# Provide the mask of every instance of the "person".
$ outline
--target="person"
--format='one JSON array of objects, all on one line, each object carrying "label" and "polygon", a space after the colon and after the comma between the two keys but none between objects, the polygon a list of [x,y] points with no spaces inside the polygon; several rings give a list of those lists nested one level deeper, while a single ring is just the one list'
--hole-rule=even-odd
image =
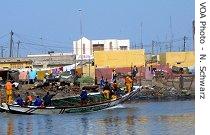
[{"label": "person", "polygon": [[87,94],[87,90],[83,87],[80,95],[81,103],[81,105],[87,104],[88,95]]},{"label": "person", "polygon": [[116,69],[113,69],[112,74],[112,81],[116,80],[117,76],[117,74],[115,70]]},{"label": "person", "polygon": [[80,77],[78,72],[76,71],[75,73],[74,80],[73,84],[76,86],[80,86],[80,82],[78,81]]},{"label": "person", "polygon": [[28,106],[32,105],[32,101],[33,99],[31,95],[30,96],[29,92],[26,92],[25,102],[25,106]]},{"label": "person", "polygon": [[43,96],[44,106],[51,106],[52,103],[51,102],[52,97],[56,94],[49,95],[51,94],[48,92],[47,93],[44,97]]},{"label": "person", "polygon": [[117,97],[118,96],[119,96],[118,90],[118,86],[116,81],[115,79],[112,85],[113,91],[112,97],[111,95],[112,99],[116,99]]},{"label": "person", "polygon": [[12,102],[12,84],[10,80],[9,79],[5,85],[6,95],[6,102],[9,104],[13,103]]},{"label": "person", "polygon": [[16,101],[17,105],[22,106],[24,105],[22,97],[21,97],[19,93],[16,99]]},{"label": "person", "polygon": [[118,97],[118,95],[119,97],[121,93],[120,88],[119,88],[117,83],[116,80],[115,80],[112,85],[113,89],[113,91],[114,95]]},{"label": "person", "polygon": [[101,89],[105,86],[105,82],[102,75],[100,82],[100,87]]},{"label": "person", "polygon": [[110,95],[111,91],[110,93],[111,90],[108,82],[105,82],[105,85],[103,89],[103,94],[106,99],[109,99],[110,97]]},{"label": "person", "polygon": [[34,106],[41,106],[42,105],[42,101],[40,97],[38,95],[35,99]]},{"label": "person", "polygon": [[13,86],[15,87],[15,90],[19,90],[19,83],[17,82],[13,82]]},{"label": "person", "polygon": [[96,76],[95,79],[95,85],[98,85],[98,80]]},{"label": "person", "polygon": [[129,75],[127,75],[125,79],[125,82],[126,90],[129,94],[130,93],[132,88],[132,82],[133,82]]},{"label": "person", "polygon": [[184,79],[182,75],[182,73],[179,78],[179,88],[182,89],[183,89],[184,83]]},{"label": "person", "polygon": [[134,67],[132,69],[132,77],[135,78],[137,73],[138,73],[138,70],[135,64]]},{"label": "person", "polygon": [[31,69],[28,74],[29,80],[29,84],[34,84],[36,77],[37,74],[36,71],[31,68]]}]

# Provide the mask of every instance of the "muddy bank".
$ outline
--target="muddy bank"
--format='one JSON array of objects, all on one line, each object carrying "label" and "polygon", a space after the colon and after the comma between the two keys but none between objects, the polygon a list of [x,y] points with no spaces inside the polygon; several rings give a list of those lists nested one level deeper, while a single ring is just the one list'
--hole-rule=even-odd
[{"label": "muddy bank", "polygon": [[184,81],[184,87],[182,88],[180,88],[179,81],[177,80],[157,80],[151,79],[153,80],[142,80],[141,83],[143,87],[142,88],[142,89],[136,98],[143,99],[194,99],[195,95],[195,84],[194,80],[188,80],[190,79]]},{"label": "muddy bank", "polygon": [[[144,80],[138,80],[133,84],[136,85],[142,85],[142,89],[139,93],[135,98],[136,99],[141,99],[145,100],[146,98],[147,100],[154,99],[194,99],[195,95],[195,88],[194,79],[193,81],[189,80],[185,80],[184,85],[184,86],[181,90],[179,87],[179,81],[175,80],[166,80],[168,81],[162,80],[153,80],[155,79],[149,80]],[[40,86],[40,85],[36,83],[37,84],[28,84],[20,85],[19,90],[14,89],[13,91],[13,95],[14,99],[19,93],[24,99],[26,91],[27,92],[28,92],[35,98],[38,94],[40,97],[44,97],[44,95],[48,92],[50,92],[50,94],[57,94],[53,97],[55,98],[59,98],[72,96],[79,95],[81,90],[78,86],[69,85],[71,86],[66,85],[62,86],[58,85]],[[98,87],[99,86],[94,85],[96,86],[87,87],[88,92],[95,92],[100,91]],[[2,102],[5,102],[5,91],[3,86],[1,87],[2,97]]]}]

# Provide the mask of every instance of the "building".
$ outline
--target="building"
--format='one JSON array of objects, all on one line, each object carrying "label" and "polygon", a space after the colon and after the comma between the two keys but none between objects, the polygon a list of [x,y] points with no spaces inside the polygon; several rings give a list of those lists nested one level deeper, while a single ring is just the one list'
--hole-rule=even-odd
[{"label": "building", "polygon": [[75,55],[71,53],[51,53],[47,54],[43,54],[31,55],[27,55],[27,60],[28,58],[30,60],[34,62],[32,64],[34,68],[44,68],[55,67],[59,67],[68,65],[75,64]]},{"label": "building", "polygon": [[81,54],[83,55],[83,59],[93,59],[93,52],[98,51],[102,51],[119,50],[130,50],[130,41],[128,39],[122,40],[114,39],[96,40],[90,40],[84,37],[83,37],[77,41],[73,41],[73,53],[77,55],[77,59],[81,59]]},{"label": "building", "polygon": [[32,66],[33,61],[29,59],[25,58],[1,58],[0,61],[0,69],[16,69],[27,68],[31,66]]},{"label": "building", "polygon": [[161,53],[159,56],[159,63],[165,65],[169,65],[170,67],[174,66],[181,67],[189,67],[195,65],[195,53],[192,51],[188,51],[190,52],[169,52]]},{"label": "building", "polygon": [[94,62],[98,69],[99,68],[119,68],[130,67],[136,65],[137,67],[144,66],[145,66],[145,61],[146,57],[145,54],[145,50],[143,49],[139,49],[141,50],[126,50],[108,51],[95,51],[94,54]]},{"label": "building", "polygon": [[31,67],[36,68],[42,68],[59,67],[74,64],[75,64],[75,55],[71,53],[52,53],[50,54],[43,54],[31,55],[27,55],[27,57],[23,58],[1,58],[0,61],[0,68],[3,69],[19,69]]}]

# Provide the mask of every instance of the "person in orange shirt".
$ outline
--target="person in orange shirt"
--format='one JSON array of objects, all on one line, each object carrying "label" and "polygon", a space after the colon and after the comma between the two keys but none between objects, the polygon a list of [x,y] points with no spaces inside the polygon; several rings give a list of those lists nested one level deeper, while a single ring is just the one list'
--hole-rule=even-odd
[{"label": "person in orange shirt", "polygon": [[5,85],[6,95],[6,102],[9,104],[13,103],[12,102],[12,84],[10,80],[9,79]]},{"label": "person in orange shirt", "polygon": [[127,91],[129,94],[131,92],[133,80],[131,79],[129,75],[127,75],[125,79],[126,92]]}]

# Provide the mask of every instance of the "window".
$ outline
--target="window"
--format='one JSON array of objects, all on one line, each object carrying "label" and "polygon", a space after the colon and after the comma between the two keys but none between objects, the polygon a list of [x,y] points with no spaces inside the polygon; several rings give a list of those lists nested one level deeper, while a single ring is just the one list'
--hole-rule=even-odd
[{"label": "window", "polygon": [[127,50],[127,46],[120,46],[120,50]]},{"label": "window", "polygon": [[112,50],[113,49],[112,42],[110,42],[109,45],[109,49]]},{"label": "window", "polygon": [[90,45],[90,55],[94,54],[93,53],[93,47],[94,46]]},{"label": "window", "polygon": [[99,51],[104,50],[104,44],[93,44],[93,51]]},{"label": "window", "polygon": [[83,51],[83,54],[85,54],[85,44],[83,44],[83,49],[82,47]]}]

